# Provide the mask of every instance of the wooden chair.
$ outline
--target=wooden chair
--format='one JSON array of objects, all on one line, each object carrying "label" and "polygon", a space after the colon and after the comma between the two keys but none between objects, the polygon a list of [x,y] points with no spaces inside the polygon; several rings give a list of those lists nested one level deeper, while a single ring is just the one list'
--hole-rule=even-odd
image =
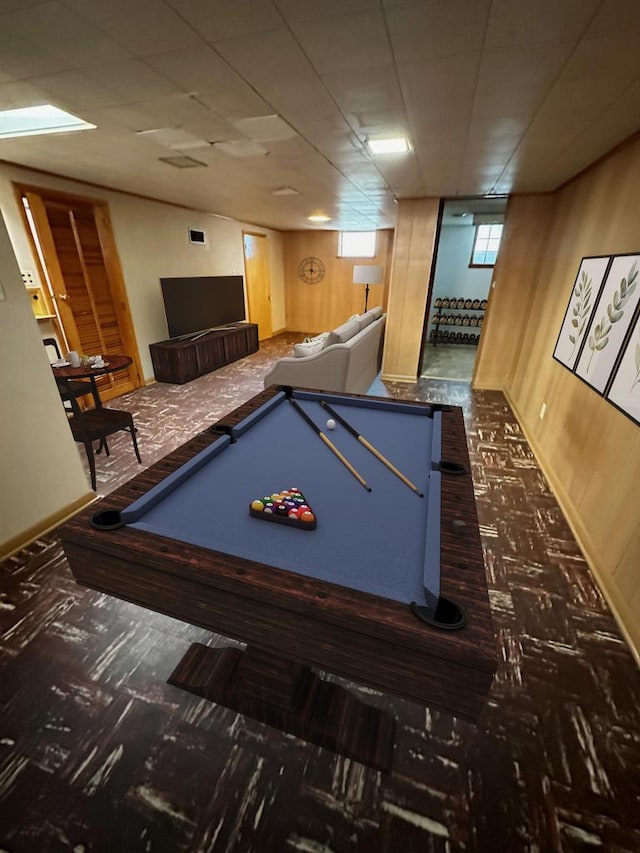
[{"label": "wooden chair", "polygon": [[[56,384],[61,397],[64,403],[70,402],[71,398],[76,399],[88,395],[93,395],[93,389],[90,381],[78,380],[67,380],[60,377],[55,377]],[[60,360],[61,356],[57,340],[54,338],[43,338],[43,346],[52,348],[56,355],[56,359]],[[65,406],[68,412],[72,410],[69,407]]]},{"label": "wooden chair", "polygon": [[100,446],[98,452],[104,447],[106,455],[111,456],[106,438],[119,431],[126,430],[131,434],[134,450],[139,464],[141,460],[136,437],[136,430],[132,415],[126,411],[103,407],[95,408],[81,411],[76,397],[72,397],[67,399],[71,405],[72,413],[68,420],[75,441],[84,445],[90,470],[92,488],[96,491],[96,469],[93,442],[100,441]]}]

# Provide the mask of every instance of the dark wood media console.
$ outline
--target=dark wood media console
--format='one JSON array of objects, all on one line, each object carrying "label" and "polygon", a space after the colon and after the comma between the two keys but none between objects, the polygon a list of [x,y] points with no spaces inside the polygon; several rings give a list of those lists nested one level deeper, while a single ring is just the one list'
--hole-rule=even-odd
[{"label": "dark wood media console", "polygon": [[149,348],[156,380],[170,383],[183,384],[246,356],[258,350],[258,325],[249,323],[235,323],[223,328],[212,330],[196,338],[172,339],[151,344]]}]

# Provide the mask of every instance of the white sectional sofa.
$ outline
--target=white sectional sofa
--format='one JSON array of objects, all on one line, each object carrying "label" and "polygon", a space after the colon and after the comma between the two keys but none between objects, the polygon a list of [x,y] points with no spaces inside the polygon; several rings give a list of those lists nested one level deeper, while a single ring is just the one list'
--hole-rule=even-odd
[{"label": "white sectional sofa", "polygon": [[366,393],[380,369],[384,328],[386,317],[379,306],[361,315],[357,315],[330,332],[296,345],[292,356],[281,358],[265,376],[264,387],[277,384],[351,393]]}]

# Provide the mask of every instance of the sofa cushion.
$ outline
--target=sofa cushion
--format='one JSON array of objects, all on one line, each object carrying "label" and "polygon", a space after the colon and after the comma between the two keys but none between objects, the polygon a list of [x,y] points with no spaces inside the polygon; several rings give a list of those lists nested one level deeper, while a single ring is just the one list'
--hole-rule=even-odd
[{"label": "sofa cushion", "polygon": [[301,343],[294,345],[292,355],[297,358],[316,354],[322,351],[325,347],[326,342],[329,336],[329,333],[323,333],[322,335],[306,340]]},{"label": "sofa cushion", "polygon": [[327,347],[337,343],[345,343],[360,331],[360,325],[358,320],[351,319],[330,332],[326,342]]},{"label": "sofa cushion", "polygon": [[359,323],[360,330],[362,330],[374,322],[375,319],[371,311],[369,311],[364,314],[360,316],[358,321]]},{"label": "sofa cushion", "polygon": [[363,317],[370,315],[373,321],[382,316],[383,310],[381,306],[376,306],[366,312],[366,313]]}]

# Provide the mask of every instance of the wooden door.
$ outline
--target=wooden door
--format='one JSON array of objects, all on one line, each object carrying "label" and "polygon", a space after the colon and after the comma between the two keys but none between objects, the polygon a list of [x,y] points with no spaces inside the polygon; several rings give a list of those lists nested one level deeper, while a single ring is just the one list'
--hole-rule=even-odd
[{"label": "wooden door", "polygon": [[271,301],[268,259],[267,239],[265,235],[243,232],[243,243],[245,267],[245,279],[247,290],[247,298],[250,322],[257,324],[259,341],[272,337]]},{"label": "wooden door", "polygon": [[107,400],[140,386],[141,369],[135,340],[106,206],[89,200],[85,201],[42,190],[37,192],[29,191],[25,193],[31,213],[33,225],[41,250],[40,257],[45,267],[52,293],[69,347],[87,355],[116,353],[130,355],[134,362],[129,369],[101,377],[98,382],[102,399]]}]

